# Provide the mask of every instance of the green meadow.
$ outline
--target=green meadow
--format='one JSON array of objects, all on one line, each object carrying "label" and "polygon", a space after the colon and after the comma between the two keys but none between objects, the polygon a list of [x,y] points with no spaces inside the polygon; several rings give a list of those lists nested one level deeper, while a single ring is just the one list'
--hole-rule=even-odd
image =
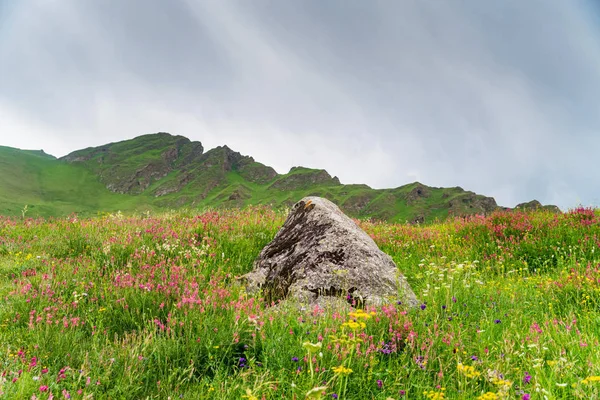
[{"label": "green meadow", "polygon": [[[254,259],[284,223],[286,213],[258,205],[241,209],[194,211],[127,213],[113,212],[91,217],[32,218],[26,213],[0,219],[0,398],[15,399],[446,399],[588,399],[600,397],[600,212],[583,207],[563,213],[498,211],[490,215],[458,218],[421,226],[360,220],[356,221],[396,263],[420,299],[420,307],[409,309],[396,298],[379,307],[308,308],[288,302],[267,305],[259,295],[249,295],[237,278],[252,269]],[[62,166],[36,154],[40,167],[18,173],[60,175]],[[111,199],[98,182],[100,197],[91,192],[77,194],[91,209]],[[69,179],[86,179],[87,170],[68,166]],[[20,183],[16,178],[11,184],[16,192]],[[59,199],[59,192],[47,196]]]}]

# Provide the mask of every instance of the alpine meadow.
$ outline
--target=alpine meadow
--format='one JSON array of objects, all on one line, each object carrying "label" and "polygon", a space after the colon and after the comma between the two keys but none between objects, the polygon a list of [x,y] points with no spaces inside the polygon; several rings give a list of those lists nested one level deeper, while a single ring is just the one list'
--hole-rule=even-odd
[{"label": "alpine meadow", "polygon": [[600,216],[596,209],[578,208],[567,212],[500,210],[486,216],[457,217],[426,226],[355,220],[397,264],[418,296],[421,306],[411,309],[398,302],[374,307],[311,308],[288,302],[267,305],[259,295],[249,296],[237,278],[251,269],[254,259],[280,228],[287,214],[261,205],[240,209],[131,214],[113,213],[81,219],[74,216],[58,218],[1,217],[0,224],[0,339],[2,351],[0,393],[4,398],[221,399],[490,399],[597,398],[600,394],[600,356],[597,349],[600,332],[600,272],[599,268]]}]

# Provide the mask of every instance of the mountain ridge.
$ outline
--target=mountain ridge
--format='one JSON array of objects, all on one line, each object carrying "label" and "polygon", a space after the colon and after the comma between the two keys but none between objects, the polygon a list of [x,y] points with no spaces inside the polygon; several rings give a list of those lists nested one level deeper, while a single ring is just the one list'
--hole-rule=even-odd
[{"label": "mountain ridge", "polygon": [[[60,158],[49,155],[42,151],[14,149],[0,146],[0,190],[6,194],[0,197],[0,214],[18,215],[20,201],[31,203],[29,212],[45,216],[61,215],[68,211],[86,214],[104,211],[116,211],[153,210],[183,207],[240,207],[263,204],[278,207],[288,207],[305,195],[316,195],[328,198],[353,217],[399,222],[424,223],[453,216],[476,214],[486,214],[499,209],[509,209],[497,205],[495,199],[456,187],[452,188],[435,188],[416,182],[390,189],[374,189],[364,184],[344,184],[325,170],[294,166],[286,174],[279,174],[273,168],[256,161],[253,157],[241,154],[224,145],[205,151],[201,142],[164,132],[139,135],[130,139],[74,151]],[[556,206],[544,206],[535,200],[518,205],[520,209],[544,209],[561,212]],[[11,169],[11,163],[22,166],[13,171],[14,176],[2,178],[2,171]]]}]

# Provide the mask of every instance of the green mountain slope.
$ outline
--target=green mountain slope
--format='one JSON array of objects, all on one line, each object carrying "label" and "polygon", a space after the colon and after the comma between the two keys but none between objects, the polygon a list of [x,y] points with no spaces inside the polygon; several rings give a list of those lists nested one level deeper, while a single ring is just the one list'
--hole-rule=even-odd
[{"label": "green mountain slope", "polygon": [[131,140],[108,144],[103,146],[76,151],[60,159],[75,165],[82,165],[96,174],[109,190],[119,193],[138,194],[144,192],[153,182],[163,179],[172,172],[179,170],[194,162],[202,155],[203,147],[199,142],[192,142],[188,139],[180,136],[173,136],[163,133],[140,136]]},{"label": "green mountain slope", "polygon": [[276,207],[288,207],[305,195],[318,195],[332,200],[351,216],[401,222],[421,223],[444,219],[451,215],[486,214],[498,208],[494,199],[459,188],[433,188],[417,182],[394,189],[373,189],[365,185],[345,185],[324,170],[294,167],[286,174],[279,174],[272,168],[264,165],[225,146],[221,146],[205,152],[201,143],[166,133],[157,133],[137,137],[133,139],[76,151],[58,160],[40,151],[31,151],[0,147],[0,215],[20,215],[26,204],[30,216],[60,216],[75,212],[84,216],[103,211],[124,211],[189,207],[242,207],[250,205],[266,204]]},{"label": "green mountain slope", "polygon": [[0,215],[19,215],[27,204],[27,215],[42,216],[54,216],[78,213],[87,215],[95,213],[99,210],[114,211],[121,209],[132,209],[146,206],[140,199],[127,195],[117,194],[110,191],[99,181],[94,173],[82,166],[68,164],[42,153],[31,151],[26,151],[0,146]]}]

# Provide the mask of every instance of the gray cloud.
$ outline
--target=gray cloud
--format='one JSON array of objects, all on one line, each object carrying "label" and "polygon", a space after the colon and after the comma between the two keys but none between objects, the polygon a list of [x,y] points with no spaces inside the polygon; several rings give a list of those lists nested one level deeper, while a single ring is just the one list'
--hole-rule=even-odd
[{"label": "gray cloud", "polygon": [[367,183],[374,187],[395,187],[418,180],[433,186],[457,186],[495,197],[500,204],[510,206],[534,198],[566,208],[600,203],[596,149],[600,148],[600,56],[599,7],[592,1],[525,1],[483,2],[474,0],[434,1],[230,1],[80,0],[44,1],[0,2],[0,143],[23,148],[40,148],[59,156],[79,148],[125,139],[149,132],[166,131],[202,141],[207,148],[225,144],[285,173],[293,165],[325,168],[346,183]]}]

